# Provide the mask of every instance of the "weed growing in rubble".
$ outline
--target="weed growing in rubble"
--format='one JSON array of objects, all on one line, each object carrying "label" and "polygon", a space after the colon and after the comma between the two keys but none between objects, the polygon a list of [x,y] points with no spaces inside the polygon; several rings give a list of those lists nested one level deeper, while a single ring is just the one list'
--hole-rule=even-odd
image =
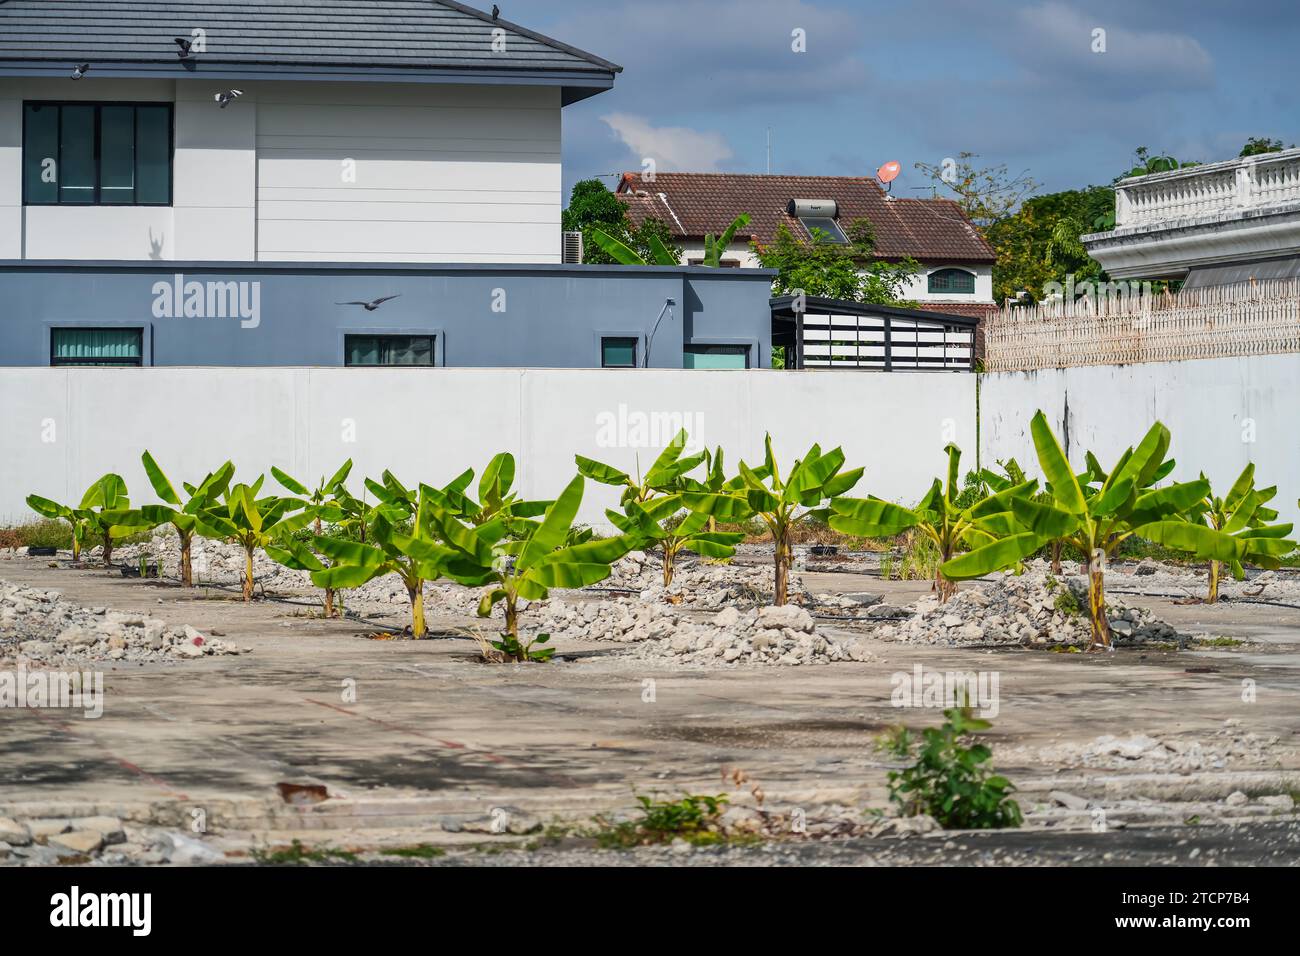
[{"label": "weed growing in rubble", "polygon": [[595,834],[598,844],[603,848],[626,848],[640,845],[663,844],[681,838],[694,845],[708,845],[722,842],[724,837],[720,830],[719,820],[729,800],[726,795],[687,795],[676,801],[657,801],[646,795],[637,795],[636,799],[641,805],[642,818],[604,827]]},{"label": "weed growing in rubble", "polygon": [[946,829],[994,829],[1021,826],[1022,814],[1018,805],[1009,795],[1016,789],[1006,778],[992,773],[988,764],[992,751],[985,745],[967,742],[971,735],[988,729],[992,724],[974,716],[970,707],[944,710],[945,722],[940,728],[927,728],[923,733],[918,751],[905,735],[895,733],[892,739],[893,752],[900,757],[916,758],[912,767],[888,773],[890,798],[907,817],[928,814]]},{"label": "weed growing in rubble", "polygon": [[300,840],[294,839],[290,846],[267,849],[253,849],[250,854],[258,865],[305,865],[311,863],[322,863],[341,862],[354,863],[358,861],[357,854],[350,851],[328,847],[318,848],[309,848],[303,845]]},{"label": "weed growing in rubble", "polygon": [[444,848],[426,844],[420,844],[412,846],[388,848],[380,851],[381,855],[409,859],[430,859],[445,856],[446,852]]},{"label": "weed growing in rubble", "polygon": [[1084,612],[1077,597],[1070,588],[1066,587],[1060,590],[1054,602],[1054,608],[1060,612],[1072,616],[1079,616]]}]

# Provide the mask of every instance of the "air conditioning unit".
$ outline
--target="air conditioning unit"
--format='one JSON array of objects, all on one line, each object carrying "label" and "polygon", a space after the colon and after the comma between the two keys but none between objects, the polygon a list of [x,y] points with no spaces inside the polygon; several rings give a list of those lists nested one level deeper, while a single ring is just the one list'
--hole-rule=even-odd
[{"label": "air conditioning unit", "polygon": [[583,243],[583,234],[579,231],[567,231],[562,233],[562,262],[566,264],[582,264],[584,248]]}]

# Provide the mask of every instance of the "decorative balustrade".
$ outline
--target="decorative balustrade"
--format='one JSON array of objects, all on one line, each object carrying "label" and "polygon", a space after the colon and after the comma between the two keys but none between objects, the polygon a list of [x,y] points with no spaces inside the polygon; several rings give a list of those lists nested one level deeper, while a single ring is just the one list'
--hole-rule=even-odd
[{"label": "decorative balustrade", "polygon": [[1171,294],[1119,294],[1103,285],[1102,294],[1029,307],[1007,308],[983,322],[985,371],[1018,371],[1091,365],[1110,365],[1300,352],[1300,280],[1286,279],[1202,288]]},{"label": "decorative balustrade", "polygon": [[1116,186],[1116,228],[1125,229],[1290,203],[1300,204],[1300,148],[1242,158],[1124,180]]}]

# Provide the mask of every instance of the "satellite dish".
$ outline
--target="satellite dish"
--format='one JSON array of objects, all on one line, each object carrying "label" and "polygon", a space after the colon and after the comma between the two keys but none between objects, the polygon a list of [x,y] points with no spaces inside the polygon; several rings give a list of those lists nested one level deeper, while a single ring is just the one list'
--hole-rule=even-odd
[{"label": "satellite dish", "polygon": [[901,164],[897,161],[889,161],[880,167],[877,172],[877,178],[883,183],[889,184],[901,173]]}]

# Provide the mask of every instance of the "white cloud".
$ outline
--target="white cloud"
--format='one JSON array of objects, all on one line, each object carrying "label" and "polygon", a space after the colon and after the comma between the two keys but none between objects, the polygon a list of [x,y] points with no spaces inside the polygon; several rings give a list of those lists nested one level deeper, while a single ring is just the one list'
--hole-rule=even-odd
[{"label": "white cloud", "polygon": [[[1119,25],[1111,15],[1086,15],[1059,0],[1053,0],[1018,12],[1018,28],[1009,32],[1017,37],[1010,50],[1043,78],[1049,77],[1082,83],[1118,94],[1138,95],[1156,90],[1207,89],[1213,83],[1214,65],[1212,57],[1193,36],[1168,31],[1131,29]],[[1104,31],[1105,52],[1094,52],[1094,31]]]},{"label": "white cloud", "polygon": [[699,131],[686,127],[655,127],[644,117],[623,113],[613,113],[600,117],[615,133],[635,159],[635,168],[640,168],[642,159],[653,158],[658,171],[679,171],[706,172],[717,171],[721,164],[733,159],[733,151],[721,133]]}]

